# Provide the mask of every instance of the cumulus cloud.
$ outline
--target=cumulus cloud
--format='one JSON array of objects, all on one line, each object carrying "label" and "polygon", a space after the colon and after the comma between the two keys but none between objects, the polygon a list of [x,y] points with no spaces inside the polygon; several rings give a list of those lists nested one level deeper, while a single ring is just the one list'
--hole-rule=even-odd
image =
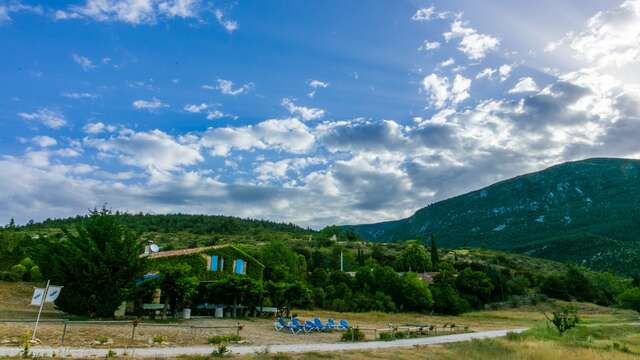
[{"label": "cumulus cloud", "polygon": [[98,134],[104,132],[114,132],[116,129],[116,127],[112,125],[108,125],[101,122],[96,122],[94,123],[88,123],[83,127],[83,131],[88,134]]},{"label": "cumulus cloud", "polygon": [[524,77],[519,79],[519,80],[513,88],[509,90],[509,93],[514,94],[512,93],[517,93],[534,92],[539,90],[538,86],[533,78],[529,77]]},{"label": "cumulus cloud", "polygon": [[299,176],[301,170],[313,165],[323,164],[327,162],[325,159],[317,157],[307,157],[305,158],[297,158],[285,159],[277,161],[264,161],[254,168],[254,172],[258,174],[258,179],[263,181],[284,179],[288,178],[288,174],[292,172]]},{"label": "cumulus cloud", "polygon": [[234,149],[241,150],[264,149],[271,149],[284,151],[294,153],[302,153],[311,149],[315,142],[315,137],[303,123],[296,119],[272,119],[261,122],[256,125],[251,125],[239,127],[209,128],[202,136],[200,142],[204,147],[211,149],[212,156],[225,156]]},{"label": "cumulus cloud", "polygon": [[508,79],[513,68],[511,65],[507,64],[503,64],[498,68],[498,72],[500,76],[500,81],[504,81]]},{"label": "cumulus cloud", "polygon": [[214,120],[226,117],[236,118],[237,117],[223,112],[210,105],[205,103],[199,104],[188,104],[183,107],[184,111],[191,113],[206,113],[206,118],[209,120]]},{"label": "cumulus cloud", "polygon": [[46,126],[51,128],[56,129],[63,127],[67,123],[63,114],[56,111],[51,110],[47,108],[42,108],[35,112],[29,113],[22,112],[17,115],[26,120],[39,122]]},{"label": "cumulus cloud", "polygon": [[640,58],[640,0],[626,0],[618,7],[609,11],[599,12],[590,19],[585,30],[578,32],[570,32],[566,37],[547,46],[547,51],[552,51],[561,46],[566,44],[575,52],[576,56],[598,67],[614,66],[619,67],[638,62]]},{"label": "cumulus cloud", "polygon": [[231,80],[219,79],[217,81],[217,86],[214,87],[210,85],[203,85],[203,88],[208,90],[215,89],[219,90],[223,95],[237,96],[246,93],[254,87],[253,83],[248,83],[234,89],[234,84]]},{"label": "cumulus cloud", "polygon": [[31,139],[32,143],[33,143],[40,147],[48,147],[57,145],[57,141],[53,138],[48,136],[36,136]]},{"label": "cumulus cloud", "polygon": [[295,105],[291,99],[287,98],[283,98],[281,104],[284,107],[293,115],[299,116],[302,120],[307,121],[315,120],[324,117],[325,111],[321,109],[317,108],[312,108],[301,106]]},{"label": "cumulus cloud", "polygon": [[72,57],[73,61],[81,67],[83,71],[87,71],[91,70],[96,67],[95,66],[92,61],[92,60],[87,57],[76,54],[72,54]]},{"label": "cumulus cloud", "polygon": [[423,78],[422,85],[424,90],[428,93],[431,104],[437,109],[444,107],[448,103],[455,105],[463,101],[469,97],[469,92],[471,84],[471,80],[459,74],[456,75],[452,84],[447,77],[435,74],[431,74]]},{"label": "cumulus cloud", "polygon": [[132,104],[134,108],[142,110],[154,111],[163,108],[169,107],[170,106],[164,103],[160,100],[154,97],[150,100],[135,100]]},{"label": "cumulus cloud", "polygon": [[458,49],[465,54],[472,60],[479,60],[484,58],[488,52],[496,50],[501,42],[498,39],[489,35],[478,33],[475,29],[468,27],[465,23],[458,19],[453,21],[449,32],[445,32],[443,35],[446,41],[451,41],[449,40],[460,38]]},{"label": "cumulus cloud", "polygon": [[418,49],[420,51],[427,51],[434,50],[440,48],[441,44],[439,42],[435,41],[431,41],[425,40],[422,44]]},{"label": "cumulus cloud", "polygon": [[135,132],[130,130],[128,131],[122,131],[118,134],[107,138],[89,138],[85,139],[85,144],[96,149],[103,154],[112,155],[116,156],[122,163],[151,170],[170,171],[186,166],[195,164],[203,160],[199,150],[199,145],[187,142],[183,143],[178,141],[173,137],[159,130],[154,130],[147,132]]}]

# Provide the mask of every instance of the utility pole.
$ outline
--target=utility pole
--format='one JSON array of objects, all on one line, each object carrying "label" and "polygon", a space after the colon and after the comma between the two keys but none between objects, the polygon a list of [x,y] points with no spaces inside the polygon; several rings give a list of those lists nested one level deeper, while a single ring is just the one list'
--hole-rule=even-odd
[{"label": "utility pole", "polygon": [[340,257],[340,271],[343,272],[344,272],[344,264],[343,253],[341,250]]}]

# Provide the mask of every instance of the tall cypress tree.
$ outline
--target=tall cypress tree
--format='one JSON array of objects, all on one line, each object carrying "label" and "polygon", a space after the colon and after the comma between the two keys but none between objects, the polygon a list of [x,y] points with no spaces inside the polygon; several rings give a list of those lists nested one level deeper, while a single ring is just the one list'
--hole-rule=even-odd
[{"label": "tall cypress tree", "polygon": [[435,239],[432,233],[430,233],[430,242],[431,240],[430,252],[432,265],[435,269],[439,263],[439,255]]}]

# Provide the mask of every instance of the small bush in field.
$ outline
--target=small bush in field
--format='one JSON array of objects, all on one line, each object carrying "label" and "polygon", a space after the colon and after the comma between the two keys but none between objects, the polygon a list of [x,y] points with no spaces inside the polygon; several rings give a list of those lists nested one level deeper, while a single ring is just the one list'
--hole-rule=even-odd
[{"label": "small bush in field", "polygon": [[102,345],[108,343],[110,339],[108,337],[104,336],[98,336],[95,338],[95,342],[98,344]]},{"label": "small bush in field", "polygon": [[365,339],[365,334],[360,330],[356,328],[350,328],[342,334],[341,339],[343,341],[364,341]]},{"label": "small bush in field", "polygon": [[211,344],[217,344],[233,342],[237,342],[243,339],[239,336],[234,334],[229,334],[231,335],[224,335],[212,336],[208,337],[208,343]]},{"label": "small bush in field", "polygon": [[153,336],[152,340],[154,344],[161,344],[167,341],[167,337],[165,336],[160,335],[156,335],[154,336]]},{"label": "small bush in field", "polygon": [[379,334],[379,339],[385,341],[391,341],[396,339],[395,334],[392,332],[384,332]]},{"label": "small bush in field", "polygon": [[544,315],[550,323],[551,322],[555,326],[559,333],[561,335],[568,330],[576,326],[579,321],[579,319],[575,305],[569,305],[561,308],[561,310],[553,312],[551,318],[545,312]]}]

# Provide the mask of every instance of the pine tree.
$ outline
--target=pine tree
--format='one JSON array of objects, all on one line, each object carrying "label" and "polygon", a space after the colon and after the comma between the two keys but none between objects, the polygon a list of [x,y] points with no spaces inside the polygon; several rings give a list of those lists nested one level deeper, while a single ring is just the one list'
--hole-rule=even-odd
[{"label": "pine tree", "polygon": [[434,237],[432,233],[430,233],[430,238],[431,242],[430,251],[432,265],[435,269],[439,263],[439,255],[436,242]]}]

